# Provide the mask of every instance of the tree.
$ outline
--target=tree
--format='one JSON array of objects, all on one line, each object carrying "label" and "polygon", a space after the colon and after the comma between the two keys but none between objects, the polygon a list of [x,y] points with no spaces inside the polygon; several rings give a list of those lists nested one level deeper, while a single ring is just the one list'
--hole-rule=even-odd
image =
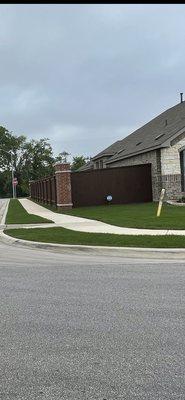
[{"label": "tree", "polygon": [[55,160],[53,155],[53,151],[49,142],[48,144],[49,139],[45,138],[38,140],[33,140],[28,141],[24,135],[17,136],[10,132],[5,128],[1,126],[0,129],[0,192],[1,196],[11,196],[12,177],[11,174],[11,152],[13,161],[14,173],[18,180],[17,192],[19,196],[27,195],[29,192],[29,180],[39,179],[41,177],[50,175],[54,173],[54,169],[53,165]]},{"label": "tree", "polygon": [[78,170],[78,169],[84,165],[89,161],[89,157],[84,157],[83,155],[81,156],[77,156],[73,157],[73,161],[71,166],[71,170],[74,171]]},{"label": "tree", "polygon": [[68,156],[71,154],[65,151],[62,152],[60,152],[56,158],[55,156],[55,160],[56,164],[57,162],[66,163],[68,162]]},{"label": "tree", "polygon": [[12,155],[12,159],[13,163],[14,171],[16,171],[17,164],[19,161],[20,154],[20,150],[26,141],[26,137],[23,135],[17,136],[13,135],[13,133],[8,131],[4,126],[0,126],[0,195],[10,197],[12,193],[12,176],[11,172],[12,168],[11,161],[11,153]]},{"label": "tree", "polygon": [[44,138],[39,140],[33,140],[33,139],[29,142],[25,143],[22,149],[22,153],[20,157],[16,172],[17,173],[17,177],[23,192],[29,192],[29,180],[35,180],[45,176],[48,176],[54,173],[54,166],[53,168],[54,161],[53,152],[48,138]]},{"label": "tree", "polygon": [[[17,136],[10,132],[4,127],[0,126],[0,196],[10,197],[12,195],[11,154],[12,152],[12,159],[13,163],[14,175],[18,179],[17,194],[19,196],[27,196],[29,193],[29,180],[36,180],[54,174],[54,163],[59,162],[64,163],[68,161],[68,157],[70,154],[66,151],[60,152],[55,158],[53,154],[53,150],[48,138],[44,138],[37,140],[27,140],[26,136],[23,135]],[[81,156],[73,157],[73,162],[72,167],[74,171],[81,166],[85,164],[88,158]]]},{"label": "tree", "polygon": [[15,169],[18,162],[19,156],[19,151],[25,143],[27,138],[23,135],[17,136],[13,135],[13,133],[8,131],[7,129],[1,126],[0,127],[0,168],[1,170],[5,170],[9,168],[11,163],[11,152],[13,156],[13,164]]}]

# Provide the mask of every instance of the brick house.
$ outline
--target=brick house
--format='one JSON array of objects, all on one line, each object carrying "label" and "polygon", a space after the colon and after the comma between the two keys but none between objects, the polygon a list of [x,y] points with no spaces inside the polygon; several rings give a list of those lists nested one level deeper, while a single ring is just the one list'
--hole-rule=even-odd
[{"label": "brick house", "polygon": [[89,163],[79,170],[83,170],[126,166],[143,164],[144,163],[151,163],[153,201],[159,200],[159,195],[162,188],[166,188],[166,199],[174,199],[182,195],[185,191],[185,103],[182,99],[181,93],[181,102],[162,113],[140,128],[135,131],[125,138],[114,143],[93,157]]}]

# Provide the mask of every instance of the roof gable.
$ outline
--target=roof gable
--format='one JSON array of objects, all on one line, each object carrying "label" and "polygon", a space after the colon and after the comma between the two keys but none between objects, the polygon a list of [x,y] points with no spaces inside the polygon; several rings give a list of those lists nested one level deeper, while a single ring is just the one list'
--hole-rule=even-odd
[{"label": "roof gable", "polygon": [[107,155],[112,152],[110,159],[106,162],[108,164],[119,160],[125,158],[148,151],[150,151],[161,147],[165,147],[168,145],[169,139],[185,128],[185,102],[182,102],[171,108],[162,113],[143,126],[132,133],[128,136],[123,139],[116,142],[111,146],[110,146],[93,158],[93,160]]}]

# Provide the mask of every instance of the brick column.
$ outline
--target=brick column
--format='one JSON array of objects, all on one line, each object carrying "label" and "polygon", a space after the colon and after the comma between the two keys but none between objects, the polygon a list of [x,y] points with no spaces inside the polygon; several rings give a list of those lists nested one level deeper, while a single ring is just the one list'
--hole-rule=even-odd
[{"label": "brick column", "polygon": [[57,205],[58,208],[63,209],[68,209],[72,208],[72,202],[71,181],[71,175],[70,164],[68,163],[57,163],[53,166],[55,167],[56,185]]}]

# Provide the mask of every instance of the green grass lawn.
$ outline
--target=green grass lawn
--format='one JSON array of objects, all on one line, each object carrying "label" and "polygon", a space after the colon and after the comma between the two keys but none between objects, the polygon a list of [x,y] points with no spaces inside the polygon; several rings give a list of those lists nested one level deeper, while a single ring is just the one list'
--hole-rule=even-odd
[{"label": "green grass lawn", "polygon": [[[76,216],[99,220],[113,225],[124,227],[156,229],[185,229],[185,207],[175,206],[164,203],[160,217],[156,217],[158,203],[142,203],[140,204],[110,205],[101,206],[85,207],[75,208],[71,210],[67,211],[63,211],[63,213]],[[56,208],[54,206],[50,207],[51,206],[46,205],[46,207],[56,212]]]},{"label": "green grass lawn", "polygon": [[53,221],[48,220],[32,214],[28,214],[24,208],[18,200],[19,199],[11,199],[9,205],[8,212],[6,218],[6,224],[25,224],[44,223],[48,223]]},{"label": "green grass lawn", "polygon": [[92,207],[77,208],[66,212],[69,213],[67,214],[99,220],[110,224],[119,226],[124,227],[156,229],[185,229],[185,207],[175,206],[167,204],[168,203],[164,204],[162,210],[160,218],[156,216],[158,204],[156,203],[144,203],[140,204],[118,205],[112,205]]},{"label": "green grass lawn", "polygon": [[135,247],[168,248],[185,248],[185,237],[181,236],[142,236],[122,235],[95,233],[90,233],[78,232],[58,227],[54,228],[48,228],[26,229],[9,229],[4,232],[13,237],[28,240],[49,243],[84,245],[112,246],[127,247]]}]

